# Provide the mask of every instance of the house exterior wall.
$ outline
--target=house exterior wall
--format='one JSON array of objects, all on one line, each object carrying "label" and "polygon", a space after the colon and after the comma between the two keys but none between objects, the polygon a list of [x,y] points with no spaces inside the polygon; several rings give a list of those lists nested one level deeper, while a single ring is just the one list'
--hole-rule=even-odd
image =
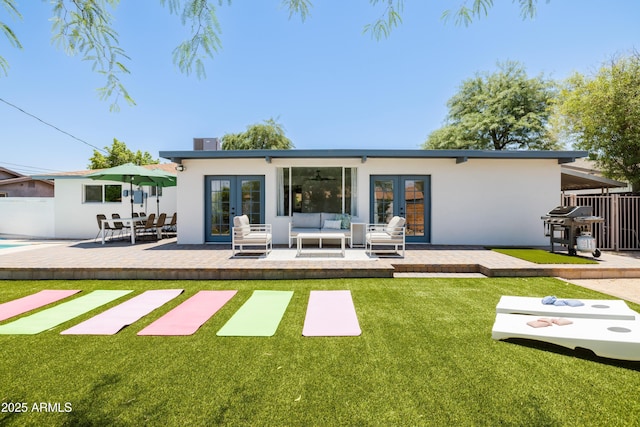
[{"label": "house exterior wall", "polygon": [[23,236],[45,238],[51,238],[55,237],[54,223],[54,198],[22,197],[4,197],[0,199],[0,234],[15,236]]},{"label": "house exterior wall", "polygon": [[54,197],[54,188],[52,185],[36,180],[29,180],[5,184],[0,182],[0,193],[6,193],[6,197]]},{"label": "house exterior wall", "polygon": [[277,216],[277,168],[292,166],[341,166],[357,168],[357,214],[353,222],[369,222],[370,175],[429,175],[431,179],[431,244],[501,245],[544,245],[548,243],[542,232],[540,217],[558,204],[560,185],[560,166],[557,159],[473,159],[457,165],[455,159],[397,159],[369,158],[363,163],[358,159],[275,158],[268,164],[263,157],[244,159],[184,159],[185,171],[179,172],[177,209],[179,213],[179,225],[178,242],[185,244],[202,244],[205,239],[205,214],[204,197],[205,175],[265,175],[265,222],[273,225],[274,243],[283,244],[287,242],[289,217]]},{"label": "house exterior wall", "polygon": [[[125,218],[131,217],[130,197],[123,197],[120,203],[84,203],[84,185],[109,184],[121,184],[123,190],[128,190],[128,185],[123,183],[107,181],[97,181],[81,178],[83,179],[57,179],[55,190],[55,207],[54,211],[55,223],[55,238],[84,239],[94,238],[99,230],[96,218],[96,214],[105,214],[109,219],[114,212]],[[160,198],[160,212],[164,212],[170,217],[176,210],[176,187],[163,188],[163,194]],[[134,212],[156,213],[156,204],[155,197],[149,196],[142,206],[138,204],[134,205]],[[149,188],[144,186],[144,191],[149,192]]]}]

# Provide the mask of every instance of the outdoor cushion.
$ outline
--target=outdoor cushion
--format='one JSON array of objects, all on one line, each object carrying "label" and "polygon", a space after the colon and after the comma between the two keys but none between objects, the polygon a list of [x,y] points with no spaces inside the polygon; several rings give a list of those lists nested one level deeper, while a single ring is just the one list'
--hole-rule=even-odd
[{"label": "outdoor cushion", "polygon": [[243,216],[238,216],[234,217],[234,227],[243,227],[242,232],[243,236],[249,235],[250,231],[250,227],[249,219],[247,215],[241,215]]},{"label": "outdoor cushion", "polygon": [[341,229],[342,220],[325,220],[324,223],[323,229]]},{"label": "outdoor cushion", "polygon": [[325,221],[329,220],[333,221],[338,219],[338,214],[334,213],[329,213],[323,212],[319,215],[321,215],[321,222],[320,220],[321,227],[325,228],[324,227]]},{"label": "outdoor cushion", "polygon": [[321,229],[321,224],[320,220],[321,218],[321,213],[302,213],[294,212],[292,219],[292,227],[297,228],[310,228]]},{"label": "outdoor cushion", "polygon": [[405,223],[405,219],[398,216],[394,216],[387,225],[385,229],[386,232],[390,235],[400,235],[401,233],[402,232],[398,229],[402,227],[403,227]]}]

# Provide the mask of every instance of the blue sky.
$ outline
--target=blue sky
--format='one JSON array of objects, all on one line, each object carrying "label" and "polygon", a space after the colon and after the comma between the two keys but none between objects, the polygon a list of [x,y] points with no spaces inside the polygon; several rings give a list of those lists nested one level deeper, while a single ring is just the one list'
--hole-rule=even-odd
[{"label": "blue sky", "polygon": [[[589,1],[579,0],[540,0],[536,18],[522,21],[517,4],[498,0],[487,16],[466,27],[440,20],[443,10],[462,2],[406,0],[402,24],[387,40],[376,41],[361,30],[383,13],[381,7],[373,8],[367,0],[316,0],[310,16],[304,23],[280,7],[280,0],[236,1],[217,10],[222,32],[222,50],[206,63],[207,79],[183,75],[172,62],[172,50],[187,35],[178,18],[154,0],[123,1],[114,14],[121,45],[131,59],[127,64],[132,73],[121,78],[138,105],[131,108],[122,101],[120,113],[109,112],[109,102],[100,101],[95,90],[104,83],[99,75],[91,72],[91,64],[68,56],[51,45],[49,3],[37,1],[18,2],[23,20],[13,20],[0,8],[0,20],[12,26],[25,48],[19,51],[0,38],[0,52],[10,63],[9,77],[0,77],[1,98],[99,148],[110,146],[114,137],[125,142],[130,149],[148,151],[156,158],[161,150],[191,150],[193,137],[213,137],[246,130],[246,126],[273,117],[283,123],[287,135],[298,149],[337,148],[418,149],[429,133],[441,126],[447,112],[446,101],[456,93],[462,81],[480,72],[495,72],[497,63],[509,60],[522,62],[530,76],[540,75],[562,80],[574,72],[591,73],[611,57],[640,47],[640,3],[636,0]],[[0,166],[28,174],[86,169],[94,149],[0,102]]]}]

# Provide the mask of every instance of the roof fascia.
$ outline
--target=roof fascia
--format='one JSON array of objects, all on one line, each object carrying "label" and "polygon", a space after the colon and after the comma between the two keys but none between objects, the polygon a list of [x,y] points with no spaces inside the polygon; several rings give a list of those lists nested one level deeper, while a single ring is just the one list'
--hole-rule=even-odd
[{"label": "roof fascia", "polygon": [[460,164],[472,159],[557,159],[559,164],[574,162],[576,158],[587,157],[588,153],[584,151],[521,151],[469,150],[373,150],[351,149],[326,149],[321,150],[233,150],[203,151],[160,151],[159,156],[180,164],[183,160],[200,159],[228,159],[263,158],[268,162],[276,158],[361,158],[363,162],[370,158],[420,158],[424,159],[447,158],[455,159]]}]

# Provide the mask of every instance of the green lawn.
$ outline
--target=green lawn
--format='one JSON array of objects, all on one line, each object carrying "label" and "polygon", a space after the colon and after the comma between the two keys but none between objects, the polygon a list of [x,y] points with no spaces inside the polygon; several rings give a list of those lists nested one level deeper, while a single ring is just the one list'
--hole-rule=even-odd
[{"label": "green lawn", "polygon": [[564,254],[552,253],[544,250],[536,249],[509,249],[495,248],[494,251],[537,264],[598,264],[598,262],[592,259],[576,256],[571,256]]},{"label": "green lawn", "polygon": [[[500,342],[490,339],[496,304],[502,294],[532,296],[555,295],[562,298],[604,298],[600,294],[550,278],[497,279],[360,279],[301,281],[204,281],[172,282],[150,281],[58,281],[0,282],[0,303],[44,289],[136,289],[186,288],[186,293],[114,336],[63,336],[58,333],[92,314],[41,334],[30,336],[0,336],[0,401],[6,411],[9,402],[26,402],[31,412],[34,403],[71,404],[71,413],[0,413],[0,425],[84,425],[107,426],[150,425],[174,426],[249,425],[253,426],[420,425],[547,425],[604,426],[637,425],[640,415],[640,363],[616,362],[580,356],[571,351]],[[307,338],[300,336],[310,289],[351,289],[363,333],[361,337]],[[239,293],[194,335],[187,337],[139,337],[134,334],[200,289],[239,289]],[[295,294],[275,336],[267,338],[219,337],[215,334],[255,289],[295,290]]]}]

